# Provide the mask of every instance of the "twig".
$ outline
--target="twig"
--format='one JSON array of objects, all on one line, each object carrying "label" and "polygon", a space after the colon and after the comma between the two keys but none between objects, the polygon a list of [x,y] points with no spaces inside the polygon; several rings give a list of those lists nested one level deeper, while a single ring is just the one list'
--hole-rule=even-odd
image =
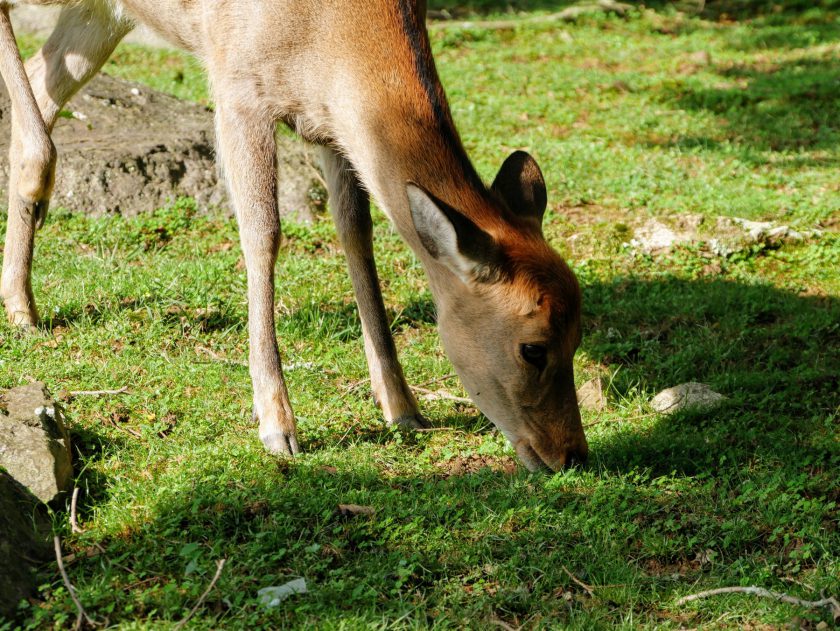
[{"label": "twig", "polygon": [[784,593],[776,592],[754,586],[741,587],[737,586],[712,589],[683,597],[676,601],[676,606],[680,606],[692,601],[726,593],[744,593],[774,599],[783,602],[811,609],[829,607],[835,620],[840,619],[840,603],[834,596],[811,601],[794,597]]},{"label": "twig", "polygon": [[59,570],[61,574],[64,583],[78,611],[77,619],[74,628],[80,630],[83,620],[92,627],[96,625],[86,612],[83,607],[76,594],[75,589],[71,583],[64,567],[61,552],[61,545],[59,536],[54,536],[54,542],[55,554]]},{"label": "twig", "polygon": [[423,383],[419,384],[418,383],[418,387],[426,387],[436,383],[448,380],[457,376],[455,373],[449,373],[449,374],[439,377],[433,379]]},{"label": "twig", "polygon": [[569,576],[572,581],[582,588],[588,593],[590,597],[595,597],[595,593],[593,587],[585,583],[579,579],[573,574],[564,566],[561,566],[565,573]]},{"label": "twig", "polygon": [[424,395],[424,399],[428,400],[443,399],[473,405],[473,401],[471,399],[457,396],[442,390],[433,391],[428,389],[416,386],[411,386],[411,390]]},{"label": "twig", "polygon": [[465,434],[465,431],[457,428],[449,427],[439,427],[419,428],[413,431],[421,433],[429,432],[446,431]]},{"label": "twig", "polygon": [[206,354],[212,359],[217,362],[241,366],[247,367],[249,365],[245,362],[238,361],[236,360],[232,360],[221,356],[213,350],[203,346],[196,346],[195,349]]},{"label": "twig", "polygon": [[70,519],[71,531],[74,533],[80,533],[84,530],[78,526],[77,519],[77,503],[79,491],[79,487],[75,487],[72,495],[70,511]]},{"label": "twig", "polygon": [[215,585],[219,578],[226,561],[224,558],[217,561],[217,569],[215,574],[208,587],[200,597],[194,606],[187,615],[187,616],[175,625],[174,629],[181,629],[194,614],[203,603],[206,598]]},{"label": "twig", "polygon": [[522,627],[515,627],[504,621],[498,618],[490,618],[490,623],[503,629],[506,631],[518,631]]},{"label": "twig", "polygon": [[102,390],[80,391],[70,391],[69,394],[74,397],[81,396],[100,396],[115,395],[126,394],[129,390],[128,386],[124,386],[115,390]]},{"label": "twig", "polygon": [[143,437],[141,433],[135,430],[128,428],[124,427],[120,424],[109,419],[105,419],[105,423],[115,428],[125,432],[135,437],[135,438],[142,439]]}]

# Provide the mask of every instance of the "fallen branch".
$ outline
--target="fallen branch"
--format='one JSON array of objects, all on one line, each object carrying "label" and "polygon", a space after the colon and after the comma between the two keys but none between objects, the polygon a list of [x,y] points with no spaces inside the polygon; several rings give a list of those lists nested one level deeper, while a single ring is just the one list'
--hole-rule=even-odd
[{"label": "fallen branch", "polygon": [[70,391],[69,393],[72,397],[83,396],[105,396],[125,394],[129,391],[128,386],[124,386],[115,390],[102,390],[80,391]]},{"label": "fallen branch", "polygon": [[217,569],[215,574],[207,588],[187,615],[187,616],[175,625],[174,629],[181,629],[195,613],[202,604],[213,588],[221,575],[222,570],[227,560],[223,558],[217,561]]},{"label": "fallen branch", "polygon": [[64,567],[61,551],[61,544],[59,536],[54,536],[54,542],[55,554],[59,570],[61,574],[64,583],[77,609],[78,613],[74,629],[80,629],[83,621],[87,622],[89,626],[94,627],[95,623],[86,612],[76,594],[75,589],[71,583]]},{"label": "fallen branch", "polygon": [[790,604],[810,609],[827,607],[831,609],[835,621],[840,620],[840,603],[835,597],[830,597],[812,601],[797,598],[784,593],[776,592],[754,586],[743,587],[737,586],[713,589],[682,597],[676,602],[676,606],[680,606],[692,601],[722,594],[735,593],[744,593],[773,599]]},{"label": "fallen branch", "polygon": [[78,526],[77,519],[77,503],[79,491],[79,487],[74,487],[71,501],[70,514],[70,519],[71,531],[74,533],[80,533],[84,530]]},{"label": "fallen branch", "polygon": [[569,576],[572,581],[582,588],[588,593],[591,598],[595,596],[594,588],[580,580],[565,567],[566,566],[561,566],[565,573]]}]

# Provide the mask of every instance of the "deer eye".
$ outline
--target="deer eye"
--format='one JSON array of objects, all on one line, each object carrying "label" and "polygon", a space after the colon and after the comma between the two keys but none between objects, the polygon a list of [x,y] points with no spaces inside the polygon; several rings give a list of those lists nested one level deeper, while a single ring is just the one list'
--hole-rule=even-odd
[{"label": "deer eye", "polygon": [[545,368],[547,359],[547,349],[544,345],[530,344],[522,344],[520,347],[520,353],[523,359],[541,371]]}]

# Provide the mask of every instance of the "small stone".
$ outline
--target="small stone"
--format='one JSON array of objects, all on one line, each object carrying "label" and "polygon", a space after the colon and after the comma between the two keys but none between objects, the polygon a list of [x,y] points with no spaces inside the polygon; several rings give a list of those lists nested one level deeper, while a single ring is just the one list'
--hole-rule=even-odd
[{"label": "small stone", "polygon": [[280,603],[295,594],[305,594],[308,590],[305,579],[299,578],[278,586],[271,586],[258,590],[258,599],[261,605],[267,608],[274,608],[280,605]]},{"label": "small stone", "polygon": [[581,409],[595,411],[603,411],[607,406],[607,399],[604,390],[604,380],[600,377],[596,377],[584,383],[577,391],[577,398],[578,404]]},{"label": "small stone", "polygon": [[350,518],[362,515],[366,515],[369,516],[375,514],[375,510],[373,507],[354,504],[338,504],[338,511],[341,516]]},{"label": "small stone", "polygon": [[9,390],[3,396],[6,411],[0,415],[0,465],[19,483],[44,503],[49,503],[71,488],[73,476],[69,434],[64,425],[60,406],[54,401],[43,383],[35,383]]},{"label": "small stone", "polygon": [[667,251],[680,240],[676,232],[656,219],[651,219],[646,223],[634,232],[634,237],[630,242],[632,246],[646,253],[651,254]]},{"label": "small stone", "polygon": [[707,66],[711,65],[711,56],[709,52],[704,50],[700,50],[690,54],[688,58],[691,62],[699,66]]},{"label": "small stone", "polygon": [[688,382],[664,390],[658,393],[651,401],[652,408],[658,412],[668,414],[687,409],[702,410],[712,409],[726,399],[726,397],[712,390],[708,385],[695,382]]}]

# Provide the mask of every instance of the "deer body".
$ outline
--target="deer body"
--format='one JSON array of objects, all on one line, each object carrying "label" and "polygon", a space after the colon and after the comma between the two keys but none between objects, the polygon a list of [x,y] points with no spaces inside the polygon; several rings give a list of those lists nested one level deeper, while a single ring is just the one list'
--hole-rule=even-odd
[{"label": "deer body", "polygon": [[56,156],[48,135],[64,102],[97,71],[136,20],[196,55],[206,66],[216,106],[218,152],[237,217],[248,276],[250,367],[261,440],[272,453],[298,453],[294,417],[284,381],[274,326],[274,267],[281,233],[276,205],[275,124],[282,120],[309,141],[320,145],[332,212],[346,257],[360,313],[373,391],[387,421],[417,428],[426,425],[402,373],[386,318],[373,258],[368,194],[373,196],[423,263],[438,310],[442,341],[466,388],[482,411],[506,434],[527,466],[557,468],[587,454],[573,387],[572,357],[579,340],[580,295],[574,276],[543,239],[540,227],[546,190],[538,167],[528,155],[517,151],[505,163],[491,188],[485,187],[470,164],[457,133],[433,63],[424,24],[425,6],[416,0],[266,0],[247,2],[227,0],[66,0],[57,28],[43,49],[23,67],[8,20],[8,3],[0,2],[0,69],[13,103],[9,217],[1,291],[11,321],[30,326],[38,320],[30,282],[34,231],[46,215]]}]

